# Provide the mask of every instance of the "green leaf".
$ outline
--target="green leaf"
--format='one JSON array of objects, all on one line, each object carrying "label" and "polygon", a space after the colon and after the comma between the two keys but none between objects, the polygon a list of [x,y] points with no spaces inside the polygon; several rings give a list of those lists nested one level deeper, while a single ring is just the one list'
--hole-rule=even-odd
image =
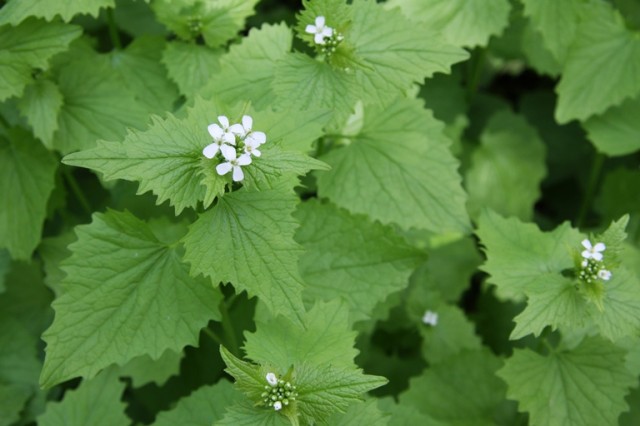
[{"label": "green leaf", "polygon": [[449,73],[452,65],[468,58],[468,53],[462,49],[442,42],[427,25],[416,25],[404,17],[399,10],[386,10],[374,1],[361,0],[354,3],[352,7],[352,20],[350,29],[344,33],[345,42],[353,46],[355,59],[353,64],[359,84],[359,93],[363,98],[380,102],[390,101],[397,96],[398,92],[406,90],[414,83],[420,83],[437,72]]},{"label": "green leaf", "polygon": [[161,65],[162,53],[167,44],[162,38],[156,37],[143,36],[135,39],[124,50],[114,50],[108,55],[103,56],[104,60],[109,64],[110,68],[121,80],[126,88],[135,95],[137,100],[143,103],[147,111],[155,113],[162,113],[173,108],[173,103],[178,97],[177,87],[169,80],[165,66]]},{"label": "green leaf", "polygon": [[343,70],[333,68],[328,63],[316,60],[306,55],[299,53],[289,53],[276,63],[275,76],[272,87],[277,97],[277,103],[291,109],[308,110],[315,110],[328,109],[333,111],[334,121],[339,122],[344,119],[351,113],[358,98],[357,82],[354,75]]},{"label": "green leaf", "polygon": [[585,9],[583,20],[579,27],[575,41],[570,48],[562,77],[556,89],[559,98],[555,115],[558,122],[564,123],[574,119],[584,120],[596,114],[602,113],[612,106],[620,105],[624,100],[637,97],[640,93],[640,81],[636,71],[640,66],[640,38],[633,32],[626,28],[623,17],[606,2],[591,2]]},{"label": "green leaf", "polygon": [[68,248],[69,244],[76,241],[75,233],[68,231],[56,237],[51,237],[43,239],[38,249],[38,255],[42,258],[45,275],[44,282],[55,294],[57,298],[62,294],[61,282],[66,275],[60,267],[60,262],[70,256],[71,252]]},{"label": "green leaf", "polygon": [[378,408],[377,399],[372,398],[364,402],[352,403],[344,413],[335,414],[328,420],[328,424],[338,426],[357,426],[361,425],[376,426],[385,426],[389,424],[389,414],[383,412]]},{"label": "green leaf", "polygon": [[[285,181],[280,187],[259,192],[237,191],[220,198],[214,207],[200,216],[183,239],[186,250],[184,259],[191,264],[191,274],[203,274],[210,277],[213,282],[231,282],[238,291],[245,290],[251,295],[256,295],[264,302],[274,315],[279,313],[287,316],[298,315],[303,310],[301,296],[303,282],[299,275],[297,261],[302,249],[292,238],[298,224],[291,216],[298,199]],[[217,242],[211,246],[211,241]]]},{"label": "green leaf", "polygon": [[11,263],[11,259],[8,250],[4,249],[0,249],[0,294],[6,290],[6,286],[5,282],[7,273],[9,272]]},{"label": "green leaf", "polygon": [[189,395],[179,400],[175,407],[169,411],[164,411],[159,413],[154,426],[172,426],[176,425],[193,426],[210,426],[221,419],[224,415],[226,410],[234,405],[243,399],[242,394],[236,391],[231,384],[231,383],[225,380],[221,380],[213,386],[204,386],[196,390]]},{"label": "green leaf", "polygon": [[104,371],[96,377],[88,381],[84,380],[77,389],[67,391],[62,402],[51,402],[47,404],[46,412],[38,418],[38,424],[44,426],[85,425],[106,426],[128,425],[132,422],[124,413],[126,405],[121,399],[125,387],[124,383],[119,381],[114,369]]},{"label": "green leaf", "polygon": [[0,135],[0,203],[3,207],[0,211],[0,245],[7,248],[14,259],[26,259],[30,258],[40,239],[46,212],[47,201],[54,186],[54,176],[57,166],[55,159],[47,150],[28,133],[18,128],[9,130],[7,139]]},{"label": "green leaf", "polygon": [[258,0],[221,0],[213,2],[202,0],[155,0],[152,5],[158,19],[162,23],[181,38],[187,40],[194,40],[201,34],[208,47],[220,47],[235,36],[244,27],[246,18],[253,14],[254,7]]},{"label": "green leaf", "polygon": [[311,201],[301,205],[295,215],[302,225],[296,235],[296,240],[306,249],[299,262],[301,274],[307,284],[304,295],[309,300],[329,300],[340,297],[347,301],[350,310],[349,321],[354,322],[370,318],[374,307],[392,293],[407,287],[409,277],[419,262],[426,257],[424,253],[408,244],[390,227],[371,222],[364,216],[351,214],[330,204],[323,204]]},{"label": "green leaf", "polygon": [[608,172],[604,178],[600,191],[594,203],[594,207],[602,216],[604,220],[611,220],[619,217],[628,212],[640,212],[640,199],[638,199],[636,190],[640,185],[640,172],[634,168],[632,170],[620,167]]},{"label": "green leaf", "polygon": [[20,414],[31,395],[28,389],[26,389],[17,385],[0,383],[0,412],[3,416],[0,420],[0,426],[10,426],[16,424],[20,419]]},{"label": "green leaf", "polygon": [[47,148],[52,149],[53,136],[58,127],[58,116],[63,103],[63,98],[62,94],[55,83],[49,80],[43,79],[39,79],[26,88],[24,93],[18,104],[21,114],[26,117],[27,121],[33,129],[35,136],[42,141]]},{"label": "green leaf", "polygon": [[492,0],[479,2],[462,0],[396,0],[388,2],[388,8],[399,6],[404,14],[418,25],[425,26],[437,33],[441,34],[446,41],[454,45],[467,47],[486,46],[490,37],[499,35],[507,26],[509,15],[510,5],[508,0]]},{"label": "green leaf", "polygon": [[465,181],[469,196],[468,207],[471,217],[477,217],[482,209],[487,207],[504,216],[516,216],[523,220],[531,220],[535,203],[541,195],[540,184],[546,174],[545,157],[545,147],[535,130],[521,117],[509,112],[499,112],[491,118],[481,137],[481,144],[472,154],[471,165],[466,174]]},{"label": "green leaf", "polygon": [[625,351],[599,338],[587,338],[575,349],[567,351],[553,351],[547,356],[542,356],[528,349],[516,349],[512,357],[506,360],[506,364],[497,374],[508,383],[508,398],[518,400],[520,409],[529,413],[531,423],[535,424],[573,426],[589,424],[616,425],[619,414],[627,409],[624,399],[629,387],[636,383],[636,378],[626,370],[624,363]]},{"label": "green leaf", "polygon": [[502,298],[521,300],[523,292],[528,288],[533,288],[540,282],[544,282],[547,273],[559,273],[565,269],[574,267],[574,253],[581,248],[580,242],[584,238],[566,222],[551,232],[544,233],[535,225],[522,222],[515,218],[506,219],[489,210],[484,212],[479,216],[477,234],[485,248],[487,260],[481,269],[490,274],[489,282],[497,286],[497,294]]},{"label": "green leaf", "polygon": [[98,139],[117,140],[124,136],[127,126],[140,129],[146,127],[148,120],[148,110],[124,84],[108,63],[96,54],[92,54],[63,66],[58,75],[57,83],[65,101],[59,113],[58,130],[54,135],[53,146],[64,154],[75,150],[93,147]]},{"label": "green leaf", "polygon": [[620,105],[610,108],[600,115],[592,117],[584,123],[584,127],[588,134],[588,137],[599,151],[609,156],[617,156],[626,155],[640,150],[640,138],[637,137],[640,132],[640,123],[637,118],[640,116],[640,96],[635,98],[627,100]]},{"label": "green leaf", "polygon": [[156,361],[147,355],[140,356],[133,359],[120,368],[118,373],[120,377],[130,377],[132,386],[138,388],[149,383],[155,383],[161,387],[171,376],[178,375],[180,371],[180,364],[183,354],[169,350],[166,350]]},{"label": "green leaf", "polygon": [[273,103],[275,96],[271,87],[276,67],[276,62],[284,58],[291,49],[292,41],[292,32],[284,23],[273,25],[264,24],[260,29],[252,28],[240,44],[232,45],[228,53],[221,58],[219,72],[208,74],[206,86],[202,89],[203,96],[212,95],[230,103],[234,103],[242,99],[248,99],[256,109],[262,110]]},{"label": "green leaf", "polygon": [[214,422],[214,426],[290,426],[291,424],[285,417],[276,413],[271,409],[263,408],[258,410],[249,400],[243,400],[227,408],[222,419]]},{"label": "green leaf", "polygon": [[317,302],[310,311],[304,314],[301,323],[295,323],[282,316],[257,324],[257,332],[246,334],[246,341],[244,347],[248,358],[262,365],[270,365],[274,367],[274,372],[278,377],[283,376],[291,365],[300,364],[305,362],[316,365],[329,365],[341,367],[355,367],[354,359],[358,352],[353,348],[356,334],[350,330],[348,318],[349,311],[346,305],[338,300],[330,302]]},{"label": "green leaf", "polygon": [[465,206],[466,196],[460,185],[460,177],[457,171],[458,163],[448,150],[449,140],[443,133],[443,126],[416,100],[399,99],[386,107],[365,107],[363,128],[346,147],[332,151],[321,159],[332,167],[331,171],[320,175],[318,179],[319,195],[331,199],[334,203],[355,213],[365,214],[384,223],[397,223],[403,228],[417,227],[439,233],[453,232],[464,233],[470,229]]},{"label": "green leaf", "polygon": [[195,97],[207,83],[212,75],[217,75],[220,70],[220,52],[205,46],[179,41],[172,41],[167,44],[162,55],[162,63],[167,67],[169,77],[176,83],[180,90],[180,93],[190,98]]},{"label": "green leaf", "polygon": [[529,17],[533,26],[541,35],[545,46],[559,63],[564,63],[577,31],[580,20],[581,6],[584,2],[583,0],[566,0],[562,1],[552,0],[520,0],[524,5],[524,12],[525,16]]},{"label": "green leaf", "polygon": [[8,2],[0,11],[0,25],[7,24],[17,25],[29,17],[33,16],[46,19],[48,21],[53,20],[56,16],[60,16],[64,22],[69,22],[75,15],[82,14],[88,14],[92,16],[97,17],[101,8],[114,8],[114,0],[75,0],[71,2],[67,2],[32,0],[24,0]]},{"label": "green leaf", "polygon": [[186,265],[181,262],[181,252],[174,242],[165,242],[145,223],[126,212],[95,213],[92,224],[77,226],[78,241],[69,246],[73,255],[62,263],[67,276],[63,281],[63,294],[53,304],[56,314],[54,322],[42,337],[47,343],[45,364],[41,377],[41,384],[46,387],[77,376],[92,377],[101,369],[113,363],[122,364],[138,356],[146,354],[157,360],[167,348],[179,353],[186,344],[197,345],[199,331],[210,319],[220,319],[217,308],[221,295],[208,280],[190,278]]},{"label": "green leaf", "polygon": [[[67,49],[71,41],[81,35],[81,28],[74,25],[67,25],[56,22],[48,23],[34,19],[30,19],[18,26],[4,25],[0,27],[0,101],[4,100],[13,96],[20,96],[25,86],[32,81],[31,74],[32,69],[47,69],[49,60],[54,55]],[[10,6],[5,6],[0,11],[0,25],[4,14]],[[10,4],[19,3],[14,1]]]},{"label": "green leaf", "polygon": [[421,376],[411,379],[409,389],[399,396],[400,406],[410,406],[444,424],[460,426],[465,425],[494,425],[496,412],[503,400],[506,388],[503,382],[496,377],[495,373],[502,365],[502,361],[486,350],[463,352],[431,367]]}]

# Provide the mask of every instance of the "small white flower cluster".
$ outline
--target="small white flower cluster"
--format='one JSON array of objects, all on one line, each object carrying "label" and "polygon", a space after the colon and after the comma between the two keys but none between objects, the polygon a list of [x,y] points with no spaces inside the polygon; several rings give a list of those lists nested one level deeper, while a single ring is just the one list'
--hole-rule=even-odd
[{"label": "small white flower cluster", "polygon": [[594,245],[587,239],[584,239],[581,244],[585,249],[581,254],[583,259],[581,263],[582,268],[579,274],[579,278],[588,283],[600,279],[606,281],[611,280],[612,273],[604,267],[603,260],[604,258],[603,253],[606,248],[605,243],[599,242]]},{"label": "small white flower cluster", "polygon": [[271,406],[277,411],[281,410],[284,406],[288,406],[291,401],[294,401],[298,394],[295,386],[288,382],[278,379],[274,373],[271,372],[266,375],[266,378],[268,385],[263,386],[265,391],[261,395],[263,398],[263,403],[267,406]]},{"label": "small white flower cluster", "polygon": [[438,314],[435,312],[428,310],[424,313],[424,314],[422,318],[422,322],[427,325],[434,327],[437,325],[438,321]]},{"label": "small white flower cluster", "polygon": [[224,175],[233,170],[232,179],[237,182],[244,180],[244,174],[241,167],[251,164],[251,156],[259,157],[261,154],[259,147],[266,142],[266,137],[265,133],[252,130],[253,118],[247,115],[243,115],[241,123],[230,125],[229,120],[226,116],[218,116],[218,120],[219,124],[212,124],[208,126],[208,131],[214,141],[205,147],[202,152],[205,157],[209,159],[214,159],[219,152],[225,161],[217,165],[216,170],[219,175]]},{"label": "small white flower cluster", "polygon": [[315,25],[306,25],[305,32],[314,35],[314,42],[320,46],[320,51],[325,54],[328,55],[332,54],[335,50],[337,45],[345,38],[331,27],[325,25],[325,16],[319,16],[315,18]]}]

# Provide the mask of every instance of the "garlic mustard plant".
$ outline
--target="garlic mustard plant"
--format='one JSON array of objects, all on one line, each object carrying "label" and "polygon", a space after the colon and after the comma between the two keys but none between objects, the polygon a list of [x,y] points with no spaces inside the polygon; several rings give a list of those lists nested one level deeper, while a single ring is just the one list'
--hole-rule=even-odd
[{"label": "garlic mustard plant", "polygon": [[216,167],[216,172],[220,175],[225,175],[232,171],[232,178],[234,182],[241,182],[244,178],[244,173],[242,167],[250,165],[252,161],[251,156],[261,157],[261,152],[258,148],[267,141],[265,132],[252,130],[253,120],[252,116],[244,115],[241,123],[230,124],[229,119],[225,116],[218,116],[219,125],[215,123],[208,126],[208,132],[213,137],[213,142],[206,146],[202,152],[205,157],[209,159],[215,159],[218,153],[222,155],[222,161]]},{"label": "garlic mustard plant", "polygon": [[604,262],[604,252],[606,249],[605,243],[599,242],[593,245],[590,240],[584,239],[581,243],[584,249],[581,253],[583,259],[580,264],[581,268],[579,272],[579,278],[585,282],[590,283],[599,280],[608,281],[612,278],[612,273],[606,269]]}]

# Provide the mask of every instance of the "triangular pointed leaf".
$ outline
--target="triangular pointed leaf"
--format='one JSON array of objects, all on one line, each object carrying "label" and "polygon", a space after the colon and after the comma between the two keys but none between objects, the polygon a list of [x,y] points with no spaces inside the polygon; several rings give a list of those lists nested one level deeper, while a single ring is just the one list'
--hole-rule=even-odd
[{"label": "triangular pointed leaf", "polygon": [[60,16],[65,22],[69,22],[76,14],[88,14],[92,16],[97,17],[101,8],[115,7],[114,0],[90,0],[58,1],[25,0],[8,2],[0,11],[0,25],[7,23],[17,25],[27,18],[33,16],[45,19],[49,21],[53,20],[56,16]]},{"label": "triangular pointed leaf", "polygon": [[63,103],[63,98],[62,94],[55,83],[46,79],[39,79],[27,87],[18,105],[22,114],[26,117],[27,121],[33,129],[35,136],[42,141],[47,148],[51,149],[53,136],[58,127],[58,115]]},{"label": "triangular pointed leaf", "polygon": [[177,41],[170,41],[166,46],[162,55],[162,62],[166,67],[170,77],[178,86],[182,94],[190,98],[195,97],[207,83],[211,77],[218,74],[220,69],[219,63],[221,52],[212,49],[208,47],[192,43]]},{"label": "triangular pointed leaf", "polygon": [[45,363],[41,378],[42,385],[47,387],[76,376],[92,377],[101,369],[113,363],[122,364],[138,356],[146,354],[157,360],[167,348],[179,352],[185,345],[197,343],[199,330],[210,320],[219,318],[217,306],[222,294],[205,279],[189,277],[187,265],[181,263],[181,252],[174,242],[162,242],[149,226],[129,213],[110,212],[95,214],[92,224],[77,227],[78,241],[69,246],[73,255],[62,263],[67,276],[63,282],[63,294],[53,304],[56,314],[54,322],[43,337],[47,344]]}]

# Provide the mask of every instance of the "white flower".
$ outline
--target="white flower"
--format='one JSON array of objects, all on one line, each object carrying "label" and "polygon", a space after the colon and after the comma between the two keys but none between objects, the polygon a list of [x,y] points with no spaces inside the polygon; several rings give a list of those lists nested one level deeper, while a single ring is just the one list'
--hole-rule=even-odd
[{"label": "white flower", "polygon": [[[208,126],[208,130],[213,139],[213,142],[205,147],[202,152],[205,157],[209,159],[214,158],[217,153],[225,146],[231,148],[229,145],[236,145],[235,136],[231,133],[226,131],[217,124],[212,124]],[[226,117],[220,116],[222,117],[226,119]]]},{"label": "white flower", "polygon": [[599,278],[605,281],[609,281],[612,275],[612,273],[611,272],[605,269],[600,269],[597,274]]},{"label": "white flower", "polygon": [[325,20],[324,16],[318,16],[315,20],[315,25],[306,25],[305,32],[312,34],[314,34],[314,39],[315,43],[321,45],[325,44],[325,38],[331,37],[333,33],[333,29],[331,27],[325,26]]},{"label": "white flower", "polygon": [[422,322],[427,325],[436,326],[438,321],[438,314],[432,311],[428,310],[427,310],[423,316],[422,318]]},{"label": "white flower", "polygon": [[257,148],[261,145],[256,143],[251,140],[245,140],[245,145],[244,150],[245,148],[245,153],[259,157],[261,156],[261,151]]},{"label": "white flower", "polygon": [[600,261],[604,258],[602,253],[606,247],[603,243],[599,242],[592,246],[591,242],[587,239],[582,241],[582,246],[586,249],[581,254],[583,258],[588,259],[592,258],[597,261]]},{"label": "white flower", "polygon": [[233,173],[232,177],[234,182],[242,181],[244,178],[244,174],[240,166],[245,166],[251,164],[251,156],[248,154],[242,154],[240,157],[236,158],[236,153],[235,149],[228,150],[222,151],[225,158],[228,162],[221,163],[216,166],[216,170],[219,175],[224,175],[233,169]]},{"label": "white flower", "polygon": [[[246,144],[250,144],[254,149],[266,142],[266,134],[263,132],[256,132],[252,131],[252,123],[253,125],[252,117],[245,114],[242,118],[242,124],[235,124],[230,127],[229,130],[240,137],[244,140]],[[259,156],[260,154],[256,155]]]},{"label": "white flower", "polygon": [[584,260],[581,262],[581,266],[584,268],[586,268],[588,265],[588,261],[586,260]]},{"label": "white flower", "polygon": [[273,408],[277,411],[281,410],[282,408],[282,403],[279,401],[275,401],[273,405]]},{"label": "white flower", "polygon": [[275,374],[271,372],[266,375],[266,379],[270,386],[276,386],[278,382],[278,380]]}]

